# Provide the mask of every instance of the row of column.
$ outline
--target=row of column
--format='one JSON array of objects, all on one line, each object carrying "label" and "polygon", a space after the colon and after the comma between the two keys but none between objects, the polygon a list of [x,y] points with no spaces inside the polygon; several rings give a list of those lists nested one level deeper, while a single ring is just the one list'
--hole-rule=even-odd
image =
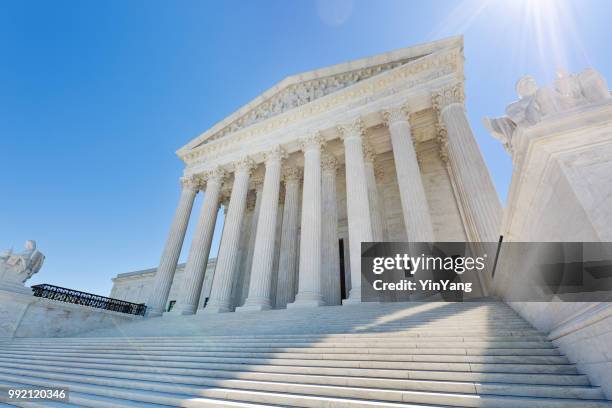
[{"label": "row of column", "polygon": [[[299,224],[299,169],[283,170],[283,158],[287,155],[280,146],[264,154],[265,175],[256,205],[256,225],[251,265],[242,264],[250,271],[247,299],[236,311],[264,310],[276,307],[301,307],[340,303],[339,262],[337,227],[336,173],[338,164],[334,157],[323,152],[324,140],[318,132],[300,140],[304,158],[301,222]],[[346,303],[361,302],[361,242],[383,241],[385,232],[380,208],[381,204],[376,185],[372,149],[364,141],[364,126],[360,119],[337,127],[344,144],[351,283],[351,288]],[[407,114],[402,107],[394,107],[381,112],[390,133],[404,222],[409,241],[424,242],[434,241],[434,233]],[[210,298],[203,312],[227,312],[233,310],[232,288],[236,278],[241,230],[246,207],[250,176],[255,164],[249,157],[234,163],[234,177]],[[176,309],[177,313],[190,314],[196,311],[211,244],[225,171],[217,169],[202,175],[199,188],[207,187],[194,238],[188,256],[183,287]],[[193,202],[198,188],[192,181],[184,180],[181,196],[148,305],[150,315],[160,314],[165,306]],[[271,296],[281,177],[285,182],[285,193],[275,304]],[[456,130],[465,139],[455,116],[445,115],[442,119],[453,124],[448,131]],[[297,268],[297,293],[294,298]],[[461,156],[465,149],[452,154]],[[465,157],[458,157],[454,160],[470,160]],[[301,224],[301,237],[297,232]]]}]

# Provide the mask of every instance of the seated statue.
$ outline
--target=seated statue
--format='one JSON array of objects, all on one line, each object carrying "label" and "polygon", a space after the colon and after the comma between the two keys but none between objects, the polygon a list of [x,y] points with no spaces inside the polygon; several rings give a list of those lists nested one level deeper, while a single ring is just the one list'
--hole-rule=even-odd
[{"label": "seated statue", "polygon": [[28,240],[25,244],[25,251],[16,254],[10,249],[5,251],[0,257],[0,287],[4,286],[6,287],[22,285],[29,279],[40,270],[44,262],[45,257],[42,252],[36,249],[36,242],[32,240]]},{"label": "seated statue", "polygon": [[553,86],[547,87],[539,87],[534,79],[530,76],[524,76],[516,83],[516,90],[519,100],[510,104],[506,108],[506,116],[498,118],[484,118],[483,123],[486,129],[491,133],[493,137],[499,140],[507,151],[512,154],[513,150],[512,138],[516,128],[535,125],[548,115],[566,111],[579,106],[597,102],[612,98],[605,79],[601,74],[593,69],[589,68],[577,74],[569,75],[563,70],[558,70]]}]

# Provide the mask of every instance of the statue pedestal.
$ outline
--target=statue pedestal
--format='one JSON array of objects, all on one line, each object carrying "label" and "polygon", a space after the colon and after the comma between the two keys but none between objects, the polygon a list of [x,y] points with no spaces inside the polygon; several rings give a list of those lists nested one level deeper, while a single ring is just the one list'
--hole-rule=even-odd
[{"label": "statue pedestal", "polygon": [[513,156],[514,168],[502,230],[505,240],[520,241],[612,241],[612,160],[612,98],[601,102],[585,105],[575,109],[549,116],[534,126],[517,128],[513,140]]},{"label": "statue pedestal", "polygon": [[26,287],[23,283],[17,282],[4,281],[0,281],[0,290],[5,291],[17,293],[27,295],[32,295],[33,291],[30,287]]},{"label": "statue pedestal", "polygon": [[0,288],[0,339],[13,338],[28,307],[32,303],[38,299],[31,295],[31,288],[22,287],[22,289],[28,289],[30,292],[29,294],[16,292],[11,290],[7,290]]}]

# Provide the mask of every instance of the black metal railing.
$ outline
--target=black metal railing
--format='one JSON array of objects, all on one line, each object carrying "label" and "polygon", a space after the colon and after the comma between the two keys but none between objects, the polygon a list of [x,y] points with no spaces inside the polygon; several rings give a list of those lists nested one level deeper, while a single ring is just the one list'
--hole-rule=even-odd
[{"label": "black metal railing", "polygon": [[44,298],[80,305],[129,314],[144,316],[146,311],[146,304],[138,304],[88,293],[47,284],[41,284],[32,286],[34,296]]}]

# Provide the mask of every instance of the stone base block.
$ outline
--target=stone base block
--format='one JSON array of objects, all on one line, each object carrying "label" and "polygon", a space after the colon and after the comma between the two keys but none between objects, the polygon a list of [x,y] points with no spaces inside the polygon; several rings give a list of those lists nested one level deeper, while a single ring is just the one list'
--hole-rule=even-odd
[{"label": "stone base block", "polygon": [[182,306],[177,306],[169,312],[165,312],[163,316],[175,316],[192,315],[196,313],[196,308],[195,306],[191,307],[187,306],[180,307]]},{"label": "stone base block", "polygon": [[205,308],[197,310],[197,314],[208,314],[221,313],[225,313],[232,312],[232,310],[230,307],[222,305],[212,305],[208,304]]},{"label": "stone base block", "polygon": [[326,303],[322,300],[310,299],[296,299],[296,301],[292,303],[287,304],[287,309],[299,308],[310,307],[315,307],[324,306],[325,304]]},{"label": "stone base block", "polygon": [[261,311],[270,310],[272,309],[270,305],[268,304],[246,304],[243,306],[237,307],[235,311],[238,312]]}]

